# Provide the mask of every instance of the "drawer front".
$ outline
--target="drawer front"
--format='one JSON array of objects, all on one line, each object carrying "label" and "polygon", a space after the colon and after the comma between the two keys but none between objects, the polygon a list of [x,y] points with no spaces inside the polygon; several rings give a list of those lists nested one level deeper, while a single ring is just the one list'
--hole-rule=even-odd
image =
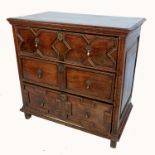
[{"label": "drawer front", "polygon": [[77,69],[70,68],[68,67],[66,72],[67,76],[67,82],[66,87],[67,89],[80,94],[81,95],[86,95],[90,97],[98,99],[112,103],[113,101],[114,83],[115,76],[114,74],[104,73],[99,73],[93,72]]},{"label": "drawer front", "polygon": [[24,101],[26,105],[27,109],[32,109],[29,111],[33,110],[39,113],[48,117],[52,116],[66,121],[74,124],[80,126],[85,129],[92,132],[96,132],[98,134],[103,135],[110,134],[111,126],[112,106],[110,105],[105,104],[101,102],[98,102],[84,98],[71,95],[64,93],[60,93],[60,92],[42,88],[31,85],[26,85],[24,91]]},{"label": "drawer front", "polygon": [[69,62],[77,65],[81,65],[87,67],[93,68],[101,70],[107,70],[114,71],[116,67],[117,55],[117,45],[118,43],[117,38],[112,37],[100,36],[96,35],[80,34],[70,33],[66,33],[65,36],[65,40],[70,47],[70,50],[66,52],[65,57],[64,57],[66,62]]},{"label": "drawer front", "polygon": [[[24,101],[25,107],[36,111],[40,113],[40,114],[44,114],[48,113],[48,108],[46,95],[44,90],[43,92],[43,90],[33,86],[27,85],[29,86],[25,85],[27,86],[24,86],[24,91],[23,89],[24,93],[23,92],[24,96],[23,94],[24,98]],[[54,97],[55,96],[58,94],[52,93]]]},{"label": "drawer front", "polygon": [[57,33],[54,31],[52,31],[44,29],[31,28],[21,27],[16,29],[16,33],[18,41],[19,49],[22,54],[26,54],[31,55],[36,57],[49,58],[54,58],[58,59],[58,54],[54,47],[52,47],[52,43],[54,43],[57,37]]},{"label": "drawer front", "polygon": [[57,65],[55,64],[53,64],[45,62],[38,60],[32,59],[34,60],[30,59],[27,59],[23,58],[22,60],[21,58],[22,69],[23,77],[24,79],[29,81],[32,82],[36,83],[43,84],[55,87],[59,86],[58,85],[58,80],[57,82],[58,77],[56,76],[58,76],[57,69]]},{"label": "drawer front", "polygon": [[57,117],[61,119],[65,119],[67,115],[66,110],[66,104],[63,102],[66,102],[64,95],[59,92],[50,90],[49,89],[45,89],[40,87],[38,87],[31,85],[26,85],[24,91],[24,99],[26,103],[26,106],[31,109],[41,113],[42,114],[46,114],[51,115]]},{"label": "drawer front", "polygon": [[112,106],[99,102],[98,102],[84,98],[79,97],[70,95],[69,97],[68,95],[68,102],[71,103],[72,107],[71,115],[69,115],[68,119],[80,125],[86,129],[90,131],[95,132],[101,134],[109,134],[111,129],[112,108]]},{"label": "drawer front", "polygon": [[106,70],[115,71],[117,58],[118,40],[116,37],[111,37],[95,35],[91,35],[79,33],[64,32],[44,29],[30,28],[25,28],[17,27],[16,32],[19,48],[19,52],[20,50],[21,54],[25,54],[33,56],[47,59],[52,60],[57,60],[64,61],[71,64],[93,68],[101,70]]}]

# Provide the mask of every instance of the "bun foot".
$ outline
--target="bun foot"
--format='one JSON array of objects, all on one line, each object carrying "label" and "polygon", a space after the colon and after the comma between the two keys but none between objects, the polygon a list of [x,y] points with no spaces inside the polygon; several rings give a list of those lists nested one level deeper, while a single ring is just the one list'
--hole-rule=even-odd
[{"label": "bun foot", "polygon": [[110,141],[110,145],[112,148],[116,148],[117,142],[112,140]]},{"label": "bun foot", "polygon": [[25,114],[25,118],[28,119],[32,118],[31,117],[31,114],[27,113],[23,113]]}]

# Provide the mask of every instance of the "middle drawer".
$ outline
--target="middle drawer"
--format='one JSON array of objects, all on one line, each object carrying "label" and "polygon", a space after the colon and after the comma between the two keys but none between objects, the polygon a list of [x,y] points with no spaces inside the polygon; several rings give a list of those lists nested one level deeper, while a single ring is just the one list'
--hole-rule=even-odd
[{"label": "middle drawer", "polygon": [[82,68],[74,67],[67,65],[57,63],[53,63],[35,59],[26,58],[22,58],[21,60],[21,64],[23,79],[29,82],[48,87],[55,89],[63,90],[63,91],[78,95],[84,96],[95,99],[105,101],[111,103],[113,102],[114,85],[115,79],[115,74],[111,73],[101,72],[90,70]]}]

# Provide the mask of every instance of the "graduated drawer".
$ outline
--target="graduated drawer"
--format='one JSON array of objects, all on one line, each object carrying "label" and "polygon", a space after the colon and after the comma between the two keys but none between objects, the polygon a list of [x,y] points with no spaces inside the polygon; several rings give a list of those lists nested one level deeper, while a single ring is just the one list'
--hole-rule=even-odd
[{"label": "graduated drawer", "polygon": [[118,38],[113,36],[104,36],[81,33],[68,32],[62,31],[58,31],[46,29],[42,29],[25,27],[17,27],[16,30],[16,34],[18,42],[18,48],[21,55],[27,55],[44,59],[59,61],[61,61],[65,62],[69,64],[73,64],[79,66],[84,66],[90,68],[94,68],[100,70],[102,70],[115,71],[116,67],[117,58],[118,44]]},{"label": "graduated drawer", "polygon": [[105,101],[109,103],[113,103],[114,86],[115,80],[115,74],[111,73],[94,71],[91,70],[74,67],[73,66],[56,63],[52,63],[50,62],[33,59],[22,58],[21,60],[22,68],[23,79],[28,82],[29,82],[43,86],[53,88],[60,89],[62,90],[70,93],[88,97],[93,99]]},{"label": "graduated drawer", "polygon": [[29,82],[32,82],[40,85],[41,84],[42,84],[46,86],[58,87],[58,75],[57,64],[52,63],[38,60],[34,59],[23,58],[21,59],[21,63],[23,79]]},{"label": "graduated drawer", "polygon": [[67,76],[66,83],[66,89],[72,92],[75,92],[79,94],[80,95],[85,95],[91,98],[94,98],[100,100],[106,101],[113,104],[114,85],[115,79],[115,74],[103,72],[100,72],[76,68],[67,67],[66,72],[66,78]]},{"label": "graduated drawer", "polygon": [[97,134],[106,135],[110,134],[111,126],[112,110],[112,106],[106,104],[102,102],[98,102],[81,97],[79,97],[65,93],[62,93],[57,91],[53,91],[49,89],[42,88],[31,85],[25,85],[24,94],[26,104],[23,110],[25,110],[28,112],[33,112],[38,113],[47,117],[55,117],[62,120],[72,123],[85,129],[92,132],[96,132]]}]

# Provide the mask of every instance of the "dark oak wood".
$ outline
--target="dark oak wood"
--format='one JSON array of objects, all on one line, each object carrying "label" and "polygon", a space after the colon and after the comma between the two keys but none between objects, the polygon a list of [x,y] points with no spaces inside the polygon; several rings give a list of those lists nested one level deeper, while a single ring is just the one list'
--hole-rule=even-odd
[{"label": "dark oak wood", "polygon": [[52,25],[52,28],[65,30],[74,29],[74,28],[79,30],[80,31],[91,32],[95,32],[96,34],[98,30],[101,34],[105,28],[104,34],[105,33],[109,33],[118,34],[125,34],[132,30],[133,30],[142,25],[142,24],[145,20],[145,18],[139,18],[125,17],[105,16],[81,14],[62,13],[56,12],[46,12],[44,13],[27,16],[15,18],[10,18],[8,19],[12,24],[17,25],[27,26],[31,24],[32,28],[33,27],[39,23],[41,27],[51,28]]},{"label": "dark oak wood", "polygon": [[114,148],[116,147],[117,142],[120,138],[132,108],[131,99],[132,95],[133,85],[137,56],[139,40],[141,26],[145,19],[143,18],[110,17],[106,16],[85,15],[50,12],[17,18],[9,18],[8,21],[12,24],[17,58],[20,81],[23,99],[23,106],[21,110],[25,113],[25,118],[28,119],[33,115],[79,129],[86,132],[110,139],[110,146]]},{"label": "dark oak wood", "polygon": [[46,12],[42,13],[26,16],[15,18],[20,20],[37,21],[46,22],[63,23],[71,24],[84,25],[88,25],[95,26],[106,27],[119,28],[132,30],[136,27],[142,24],[142,22],[146,19],[139,18],[125,17],[107,16],[103,16],[86,14],[64,13],[66,12],[59,13],[61,12]]}]

